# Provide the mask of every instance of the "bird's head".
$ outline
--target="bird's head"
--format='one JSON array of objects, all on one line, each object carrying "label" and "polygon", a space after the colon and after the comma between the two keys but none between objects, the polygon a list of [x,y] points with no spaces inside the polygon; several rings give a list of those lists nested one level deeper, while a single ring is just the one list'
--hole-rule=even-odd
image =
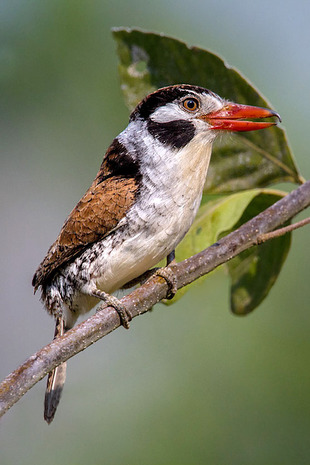
[{"label": "bird's head", "polygon": [[251,119],[257,119],[273,117],[280,118],[276,112],[263,108],[233,103],[223,99],[214,93],[202,87],[181,84],[162,88],[151,94],[141,101],[131,115],[131,121],[141,120],[146,122],[149,133],[161,143],[172,148],[179,149],[183,148],[196,137],[201,138],[204,143],[212,143],[218,131],[249,131],[267,128],[277,123],[273,121],[251,121]]}]

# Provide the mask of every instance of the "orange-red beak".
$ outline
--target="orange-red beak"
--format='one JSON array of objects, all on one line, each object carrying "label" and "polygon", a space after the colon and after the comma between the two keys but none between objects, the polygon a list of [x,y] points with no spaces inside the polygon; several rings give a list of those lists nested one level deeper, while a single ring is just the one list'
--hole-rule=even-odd
[{"label": "orange-red beak", "polygon": [[239,131],[249,131],[262,129],[278,124],[274,121],[268,122],[246,121],[247,118],[256,119],[275,117],[281,122],[279,114],[269,109],[232,103],[229,103],[219,110],[200,117],[213,127],[211,128],[216,130]]}]

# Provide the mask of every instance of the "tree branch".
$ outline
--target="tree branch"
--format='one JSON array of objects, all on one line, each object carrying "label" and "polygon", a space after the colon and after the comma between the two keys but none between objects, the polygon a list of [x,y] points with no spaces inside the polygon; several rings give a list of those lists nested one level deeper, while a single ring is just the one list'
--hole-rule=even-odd
[{"label": "tree branch", "polygon": [[[170,266],[176,276],[178,289],[190,283],[213,270],[220,265],[228,261],[243,251],[257,244],[259,238],[277,228],[310,205],[310,181],[307,182],[246,223],[205,250],[182,262]],[[120,321],[117,312],[111,307],[105,308],[101,305],[97,313],[75,327],[34,354],[16,370],[9,375],[0,385],[0,417],[33,386],[54,368],[75,355],[120,326]],[[122,305],[129,311],[133,318],[146,312],[166,296],[168,288],[166,281],[162,277],[155,276],[130,294],[121,299]]]}]

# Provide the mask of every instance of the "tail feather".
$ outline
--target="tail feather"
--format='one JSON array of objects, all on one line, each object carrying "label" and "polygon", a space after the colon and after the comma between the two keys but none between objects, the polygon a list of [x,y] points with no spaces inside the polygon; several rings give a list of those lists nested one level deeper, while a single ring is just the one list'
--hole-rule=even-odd
[{"label": "tail feather", "polygon": [[[66,377],[66,367],[68,363],[64,362],[53,370],[48,374],[47,385],[45,394],[44,407],[44,417],[45,421],[49,424],[51,423],[55,415],[60,399],[65,381]],[[63,318],[57,318],[56,323],[54,339],[55,339],[63,335],[65,331]]]}]

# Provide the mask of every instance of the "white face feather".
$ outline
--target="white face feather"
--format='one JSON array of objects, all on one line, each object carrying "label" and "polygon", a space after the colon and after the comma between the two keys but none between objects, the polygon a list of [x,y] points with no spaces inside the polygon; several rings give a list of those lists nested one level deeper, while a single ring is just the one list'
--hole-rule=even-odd
[{"label": "white face feather", "polygon": [[[197,99],[200,103],[199,109],[195,112],[191,112],[186,110],[182,107],[181,102],[177,102],[179,101],[169,103],[156,109],[151,116],[151,120],[158,123],[165,123],[170,122],[176,120],[186,120],[196,122],[197,118],[201,115],[205,115],[211,112],[216,111],[222,108],[225,102],[219,97],[211,94],[196,94],[195,92],[191,92],[185,95],[183,100],[187,98],[193,98]],[[207,128],[206,122],[203,127]]]},{"label": "white face feather", "polygon": [[[149,118],[152,122],[160,124],[183,120],[190,122],[196,129],[195,134],[188,144],[189,152],[203,153],[209,150],[207,146],[213,143],[218,133],[212,129],[210,125],[204,120],[199,117],[218,110],[220,110],[227,102],[215,94],[200,94],[193,91],[184,94],[183,98],[159,107],[151,114]],[[175,157],[180,158],[177,154],[179,149],[176,150],[164,144],[160,144],[149,132],[148,127],[147,120],[137,119],[135,121],[131,121],[125,130],[118,136],[118,140],[124,145],[133,156],[139,158],[140,163],[148,165],[150,162],[152,166],[158,164],[164,166],[167,158],[169,158],[174,154]],[[193,98],[198,100],[200,104],[198,110],[194,112],[188,111],[183,107],[182,102],[188,98]],[[177,158],[174,162],[178,163]],[[189,163],[191,157],[189,156]]]},{"label": "white face feather", "polygon": [[180,119],[185,119],[185,116],[187,116],[185,111],[181,109],[179,105],[176,103],[169,103],[165,105],[165,106],[157,108],[151,117],[152,121],[159,123],[164,123]]}]

